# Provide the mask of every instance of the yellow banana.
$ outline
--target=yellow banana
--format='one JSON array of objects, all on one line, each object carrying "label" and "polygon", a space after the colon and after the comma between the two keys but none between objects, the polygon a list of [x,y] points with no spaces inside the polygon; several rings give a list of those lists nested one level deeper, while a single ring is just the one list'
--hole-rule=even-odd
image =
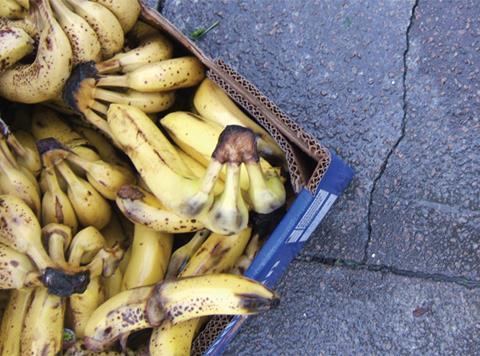
[{"label": "yellow banana", "polygon": [[204,77],[205,68],[197,58],[193,57],[178,57],[178,58],[162,60],[156,63],[148,64],[140,67],[124,75],[105,75],[100,77],[97,84],[98,87],[119,87],[130,88],[142,92],[158,92],[190,87],[198,84]]},{"label": "yellow banana", "polygon": [[42,199],[42,224],[46,225],[50,223],[57,223],[66,225],[70,227],[74,234],[78,228],[78,221],[73,207],[68,197],[64,192],[61,187],[53,164],[49,162],[48,158],[44,156],[44,162],[45,168],[43,172],[47,185],[47,189],[44,193]]},{"label": "yellow banana", "polygon": [[116,17],[120,23],[123,30],[126,34],[133,27],[139,16],[141,9],[139,2],[136,0],[93,0],[109,9]]},{"label": "yellow banana", "polygon": [[40,33],[40,37],[36,57],[32,64],[22,65],[18,64],[7,70],[0,75],[0,95],[12,101],[27,103],[36,103],[54,98],[58,96],[70,74],[73,56],[71,47],[67,37],[54,17],[48,1],[46,0],[40,0],[32,3],[32,7],[37,13],[38,27],[42,29]]},{"label": "yellow banana", "polygon": [[244,275],[246,271],[250,266],[260,248],[259,234],[254,234],[248,244],[243,254],[235,263],[231,271],[231,273],[235,274]]},{"label": "yellow banana", "polygon": [[0,73],[9,68],[27,55],[33,51],[33,40],[23,29],[15,27],[9,28],[0,28]]},{"label": "yellow banana", "polygon": [[36,177],[38,177],[41,171],[42,166],[40,156],[35,143],[35,139],[33,137],[29,132],[23,130],[19,130],[10,135],[6,138],[9,145],[15,154],[18,163],[26,168]]},{"label": "yellow banana", "polygon": [[141,40],[153,35],[159,34],[159,30],[148,24],[140,20],[138,20],[127,34],[129,41],[136,42],[140,42]]},{"label": "yellow banana", "polygon": [[[174,112],[163,118],[160,122],[177,144],[189,154],[204,164],[208,164],[209,158],[215,148],[215,144],[218,140],[222,131],[221,127],[206,123],[199,117],[189,113],[183,112]],[[264,160],[257,156],[245,162],[245,166],[240,173],[241,185],[244,189],[248,189],[249,199],[255,211],[264,214],[271,212],[284,204],[286,197],[285,189],[282,181],[273,168]],[[254,184],[250,184],[250,179],[253,179]]]},{"label": "yellow banana", "polygon": [[109,299],[116,295],[122,291],[122,285],[123,275],[120,269],[121,268],[117,268],[113,274],[110,277],[102,278],[101,282],[103,286],[104,290],[105,300]]},{"label": "yellow banana", "polygon": [[25,318],[31,302],[33,293],[33,289],[15,289],[11,291],[10,298],[3,316],[0,328],[0,355],[11,356],[20,356],[20,340]]},{"label": "yellow banana", "polygon": [[73,55],[73,65],[76,66],[77,64],[89,61],[93,61],[98,62],[101,58],[101,45],[94,30],[90,26],[85,19],[73,12],[64,2],[64,0],[49,0],[59,23],[69,39],[72,47]]},{"label": "yellow banana", "polygon": [[0,3],[0,17],[4,17],[13,19],[18,18],[22,18],[24,15],[24,11],[20,4],[13,0],[2,0]]},{"label": "yellow banana", "polygon": [[4,194],[11,194],[17,196],[25,202],[34,212],[36,216],[39,216],[41,204],[40,195],[40,189],[32,173],[23,167],[19,166],[16,160],[13,156],[4,138],[0,136],[0,191]]},{"label": "yellow banana", "polygon": [[21,5],[24,9],[28,10],[30,6],[30,4],[29,0],[15,0],[17,3]]},{"label": "yellow banana", "polygon": [[65,308],[65,299],[55,295],[49,294],[46,288],[38,286],[35,290],[31,304],[28,309],[21,335],[21,355],[55,355],[61,352],[64,322]]},{"label": "yellow banana", "polygon": [[116,203],[118,207],[127,218],[134,223],[143,225],[153,230],[168,233],[183,233],[196,231],[203,228],[203,224],[196,219],[184,217],[167,210],[156,197],[139,187],[131,185],[124,185],[117,193]]},{"label": "yellow banana", "polygon": [[39,35],[35,24],[33,19],[34,19],[33,13],[27,13],[24,18],[18,19],[11,19],[4,17],[0,17],[0,29],[15,28],[19,28],[25,31],[32,39],[37,40]]},{"label": "yellow banana", "polygon": [[278,298],[275,293],[257,282],[240,276],[221,274],[191,277],[176,280],[165,281],[154,286],[136,288],[124,291],[110,299],[97,308],[88,321],[85,330],[85,344],[88,349],[98,351],[106,349],[124,333],[151,327],[159,326],[163,320],[170,320],[175,323],[203,316],[219,314],[226,315],[253,314],[267,310],[278,304]]},{"label": "yellow banana", "polygon": [[56,167],[59,171],[67,183],[68,187],[67,193],[76,215],[80,223],[85,226],[93,226],[98,229],[101,229],[107,225],[111,216],[111,208],[107,201],[99,194],[91,184],[76,175],[71,169],[66,162],[63,161],[56,164]]},{"label": "yellow banana", "polygon": [[0,264],[2,267],[0,270],[0,289],[19,289],[27,287],[27,288],[39,285],[41,285],[41,277],[36,267],[25,253],[21,253],[10,247],[0,242]]},{"label": "yellow banana", "polygon": [[122,289],[130,289],[153,284],[162,281],[166,272],[172,249],[173,239],[173,235],[155,231],[139,224],[135,224],[135,229],[133,242],[131,248],[132,250],[130,259],[123,277]]},{"label": "yellow banana", "polygon": [[115,200],[117,191],[125,184],[130,184],[135,182],[135,178],[132,172],[127,168],[123,166],[111,164],[101,160],[91,161],[85,159],[74,153],[67,153],[66,159],[70,162],[83,169],[86,173],[87,178],[90,184],[104,197],[111,200]]},{"label": "yellow banana", "polygon": [[195,233],[188,243],[176,249],[173,253],[170,259],[167,271],[165,278],[170,279],[177,278],[184,269],[189,262],[192,257],[204,242],[210,234],[210,231],[205,229],[206,230],[201,230]]},{"label": "yellow banana", "polygon": [[104,238],[100,232],[95,228],[93,226],[89,226],[79,231],[74,237],[69,247],[68,254],[68,263],[73,266],[80,266],[83,262],[83,264],[91,262],[101,249],[106,246],[106,242]]},{"label": "yellow banana", "polygon": [[166,110],[174,104],[175,98],[175,92],[166,92],[144,93],[132,90],[122,93],[110,90],[99,88],[94,89],[94,99],[101,100],[110,103],[124,104],[136,107],[147,113],[155,113]]},{"label": "yellow banana", "polygon": [[126,165],[126,163],[120,158],[115,149],[107,139],[102,134],[98,132],[93,129],[81,126],[75,126],[74,130],[83,135],[88,141],[88,143],[94,147],[98,153],[101,159],[105,161],[110,163],[122,165]]},{"label": "yellow banana", "polygon": [[[225,236],[213,233],[206,240],[197,250],[180,273],[179,277],[184,277],[209,274],[220,273],[230,270],[242,254],[249,240],[251,233],[251,228],[246,228],[238,234],[231,236]],[[190,350],[192,342],[197,332],[206,320],[203,318],[194,318],[174,325],[169,321],[164,321],[159,328],[154,329],[150,341],[150,347],[149,349],[151,356],[164,355],[170,354],[177,355],[190,355]]]},{"label": "yellow banana", "polygon": [[48,138],[54,138],[71,149],[74,152],[84,158],[92,161],[99,159],[99,155],[91,148],[87,139],[76,132],[53,110],[43,107],[36,106],[33,112],[31,130],[31,131],[36,140],[40,140]]},{"label": "yellow banana", "polygon": [[144,65],[154,63],[163,60],[171,58],[173,54],[173,47],[170,41],[164,36],[157,32],[141,40],[139,46],[124,53],[119,53],[110,59],[94,65],[98,72],[102,74],[120,72],[118,71],[125,73],[130,72]]},{"label": "yellow banana", "polygon": [[118,20],[112,12],[104,6],[92,1],[86,0],[66,0],[78,15],[85,19],[87,22],[95,32],[100,43],[101,47],[101,51],[103,58],[109,58],[111,57],[122,49],[124,42],[124,34],[121,26]]},{"label": "yellow banana", "polygon": [[225,94],[223,90],[207,77],[199,86],[195,94],[193,102],[195,110],[203,117],[208,120],[215,122],[224,127],[228,125],[238,125],[250,128],[259,136],[259,140],[258,144],[260,152],[268,156],[272,156],[283,161],[285,160],[283,152],[266,130],[256,123],[243,113],[233,101]]},{"label": "yellow banana", "polygon": [[63,269],[67,271],[70,270],[75,271],[73,270],[79,271],[78,266],[72,266],[67,263],[65,258],[65,254],[72,239],[72,235],[71,230],[68,226],[56,223],[52,223],[47,225],[42,228],[42,239],[47,246],[49,255],[56,263],[58,265]]}]

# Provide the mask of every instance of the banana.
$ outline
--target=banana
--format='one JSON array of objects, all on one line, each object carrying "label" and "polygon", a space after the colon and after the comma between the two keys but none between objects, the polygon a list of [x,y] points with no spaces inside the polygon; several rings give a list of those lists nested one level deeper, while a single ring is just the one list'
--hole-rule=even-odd
[{"label": "banana", "polygon": [[98,73],[103,74],[119,72],[128,73],[144,65],[153,63],[171,58],[173,54],[173,46],[167,38],[156,31],[155,33],[141,40],[138,47],[135,48],[123,53],[119,53],[110,59],[95,65]]},{"label": "banana", "polygon": [[109,277],[105,278],[103,278],[101,283],[102,283],[104,290],[104,292],[105,300],[109,299],[116,295],[122,291],[122,285],[123,275],[120,269],[121,268],[117,268],[113,274]]},{"label": "banana", "polygon": [[33,299],[26,315],[21,334],[21,355],[55,355],[61,352],[64,322],[65,308],[65,299],[58,296],[49,294],[46,288],[42,287],[37,287],[34,293]]},{"label": "banana", "polygon": [[39,216],[41,204],[40,195],[40,189],[33,175],[25,168],[19,165],[14,157],[8,146],[4,136],[0,138],[0,173],[0,191],[4,194],[11,194],[17,196],[25,202],[34,212],[36,216]]},{"label": "banana", "polygon": [[[205,166],[204,166],[194,158],[190,156],[181,149],[178,149],[178,153],[180,157],[183,161],[190,169],[193,173],[196,178],[202,178],[205,174]],[[214,188],[214,195],[220,194],[224,189],[224,182],[220,179],[215,182]],[[219,177],[222,178],[222,176]]]},{"label": "banana", "polygon": [[135,24],[140,14],[141,9],[140,4],[137,0],[95,0],[95,1],[109,9],[116,17],[120,23],[124,33],[127,33]]},{"label": "banana", "polygon": [[67,37],[54,17],[48,1],[46,0],[39,0],[32,3],[32,7],[37,13],[38,27],[41,28],[40,36],[36,58],[32,64],[24,65],[16,65],[2,73],[0,76],[0,95],[11,101],[26,103],[36,103],[54,98],[60,93],[66,81],[70,74],[73,56],[71,47]]},{"label": "banana", "polygon": [[161,356],[165,355],[178,356],[187,356],[191,355],[191,349],[192,341],[205,321],[205,318],[198,318],[175,324],[165,320],[159,327],[153,329],[149,344],[149,356]]},{"label": "banana", "polygon": [[115,149],[106,138],[106,137],[101,134],[93,129],[77,125],[73,129],[85,137],[91,145],[95,148],[99,155],[101,159],[107,162],[115,164],[122,165],[126,166],[126,164],[120,157]]},{"label": "banana", "polygon": [[15,0],[17,3],[21,5],[24,9],[28,10],[30,8],[30,4],[29,0]]},{"label": "banana", "polygon": [[187,218],[167,210],[156,197],[139,187],[131,185],[124,185],[117,193],[116,203],[119,208],[126,217],[133,223],[143,225],[155,231],[167,233],[183,233],[196,231],[203,228],[203,224],[196,219],[192,218]]},{"label": "banana", "polygon": [[185,88],[197,85],[205,76],[205,69],[199,60],[195,57],[187,56],[163,60],[155,63],[144,65],[124,75],[105,75],[100,77],[97,83],[98,87],[119,87],[130,88],[142,92],[151,92],[170,91],[176,89]]},{"label": "banana", "polygon": [[235,263],[231,271],[231,273],[235,274],[244,275],[246,271],[250,266],[260,248],[259,233],[253,235],[246,248],[245,251]]},{"label": "banana", "polygon": [[129,41],[134,42],[139,42],[143,39],[144,39],[153,35],[159,34],[159,30],[150,25],[140,20],[138,20],[127,34]]},{"label": "banana", "polygon": [[133,174],[130,170],[123,166],[111,164],[101,160],[89,161],[73,153],[68,153],[67,151],[66,159],[70,162],[83,169],[86,173],[87,178],[90,184],[106,199],[115,200],[117,191],[125,184],[131,184],[135,182],[135,178]]},{"label": "banana", "polygon": [[68,226],[56,223],[52,223],[47,225],[42,228],[42,239],[48,247],[48,251],[49,255],[56,263],[60,267],[65,270],[74,270],[78,271],[77,266],[72,266],[67,263],[65,258],[65,254],[72,239],[72,235],[71,230]]},{"label": "banana", "polygon": [[111,216],[111,208],[107,201],[98,193],[92,185],[83,179],[75,175],[75,174],[65,161],[63,161],[56,164],[56,167],[67,183],[68,187],[67,193],[76,215],[80,223],[84,226],[93,226],[98,229],[101,229],[107,225]]},{"label": "banana", "polygon": [[16,250],[29,256],[34,262],[42,276],[41,281],[49,290],[50,293],[62,296],[67,296],[76,292],[83,292],[88,282],[88,272],[81,271],[74,273],[60,269],[58,265],[51,260],[44,248],[41,239],[41,230],[38,221],[30,208],[19,198],[9,195],[0,195],[0,218],[4,223],[0,225],[0,243],[4,244]]},{"label": "banana", "polygon": [[79,231],[74,237],[69,247],[68,252],[68,262],[70,265],[78,267],[83,263],[87,263],[92,261],[102,248],[106,245],[106,241],[100,232],[96,228],[89,226]]},{"label": "banana", "polygon": [[247,227],[239,233],[234,235],[228,236],[212,233],[191,258],[179,276],[183,277],[209,274],[222,273],[231,270],[244,251],[249,241],[251,234],[251,228]]},{"label": "banana", "polygon": [[36,177],[38,177],[41,171],[42,167],[40,156],[33,137],[29,132],[22,130],[17,130],[11,135],[7,136],[7,142],[11,148],[14,152],[17,160],[20,165],[26,168]]},{"label": "banana", "polygon": [[[201,246],[193,255],[179,275],[179,277],[184,277],[208,274],[221,273],[230,270],[242,254],[249,240],[251,233],[251,228],[246,228],[238,234],[231,236],[225,236],[213,233],[206,240]],[[150,341],[150,351],[151,356],[172,354],[181,355],[190,355],[190,350],[193,339],[200,328],[205,322],[205,318],[195,318],[190,320],[178,323],[174,325],[168,321],[164,321],[159,328],[154,329]]]},{"label": "banana", "polygon": [[122,49],[124,42],[124,34],[121,25],[116,17],[110,10],[96,2],[85,0],[66,0],[78,15],[85,19],[87,22],[95,32],[100,43],[102,56],[104,58],[109,58],[111,57]]},{"label": "banana", "polygon": [[122,218],[116,211],[112,211],[111,218],[109,222],[101,231],[102,236],[104,237],[106,242],[106,246],[111,248],[116,245],[121,246],[125,248],[131,244],[130,238],[122,225],[120,218]]},{"label": "banana", "polygon": [[175,250],[170,259],[166,275],[165,276],[166,279],[172,279],[177,278],[184,269],[192,257],[204,242],[210,234],[210,230],[199,230],[201,231],[196,232],[189,242]]},{"label": "banana", "polygon": [[33,19],[33,13],[28,13],[25,17],[16,20],[12,19],[9,19],[5,17],[0,17],[0,29],[19,28],[23,30],[34,40],[38,40],[38,30],[35,25]]},{"label": "banana", "polygon": [[162,280],[166,272],[172,249],[173,239],[173,235],[155,231],[139,224],[135,224],[135,229],[133,242],[131,248],[132,250],[130,259],[123,277],[122,288],[123,290],[154,284]]},{"label": "banana", "polygon": [[[166,116],[160,121],[161,125],[165,128],[176,143],[189,154],[201,162],[207,164],[210,156],[214,150],[222,129],[204,121],[199,117],[189,113],[183,112],[175,112]],[[286,192],[282,181],[273,167],[265,160],[255,157],[245,162],[240,174],[240,184],[244,189],[248,189],[249,197],[255,211],[264,214],[272,212],[284,204],[286,197]],[[198,137],[202,137],[202,139],[192,139],[191,136]],[[250,179],[253,179],[254,184],[250,184]]]},{"label": "banana", "polygon": [[69,39],[72,47],[73,55],[73,67],[82,62],[93,61],[98,62],[101,58],[101,45],[94,30],[90,26],[85,19],[75,13],[67,7],[63,0],[49,0],[55,13],[57,19],[62,28]]},{"label": "banana", "polygon": [[25,253],[21,253],[10,247],[0,242],[0,264],[2,267],[0,270],[0,289],[16,289],[27,288],[39,285],[41,285],[41,277],[36,267]]},{"label": "banana", "polygon": [[27,55],[33,51],[34,40],[21,28],[12,27],[10,28],[0,28],[0,73],[9,68]]},{"label": "banana", "polygon": [[78,228],[78,221],[73,207],[68,197],[61,188],[53,165],[51,165],[46,167],[44,171],[48,187],[42,198],[42,224],[46,225],[50,223],[56,223],[63,224],[70,227],[74,234]]},{"label": "banana", "polygon": [[101,100],[110,103],[124,104],[136,107],[147,113],[155,113],[166,110],[174,104],[175,98],[175,94],[173,91],[169,92],[144,93],[132,90],[122,93],[110,90],[99,88],[95,88],[93,96],[97,100]]},{"label": "banana", "polygon": [[195,94],[193,101],[194,108],[200,115],[206,119],[217,123],[223,127],[230,125],[238,125],[250,128],[259,136],[259,140],[258,144],[260,152],[268,156],[272,156],[284,162],[285,156],[283,152],[266,130],[256,123],[243,113],[233,101],[226,95],[222,89],[209,79],[205,78],[199,86]]},{"label": "banana", "polygon": [[10,298],[0,326],[0,355],[16,356],[20,356],[20,341],[22,329],[26,315],[32,299],[33,289],[23,289],[15,290],[17,289],[11,291]]},{"label": "banana", "polygon": [[253,314],[264,311],[278,305],[278,298],[275,293],[257,282],[240,276],[222,274],[191,277],[175,280],[165,281],[154,286],[142,287],[124,291],[110,299],[97,308],[88,321],[85,330],[85,344],[88,349],[95,351],[104,350],[117,340],[122,334],[146,328],[159,326],[163,320],[169,320],[176,323],[198,317],[219,314],[226,315]]},{"label": "banana", "polygon": [[206,172],[207,179],[187,179],[169,166],[167,159],[183,163],[178,156],[170,156],[162,143],[168,141],[146,114],[134,107],[116,104],[111,104],[107,118],[109,125],[117,141],[123,150],[131,159],[144,181],[154,194],[168,209],[183,215],[193,216],[211,204],[213,198],[212,189],[217,177],[215,173],[221,169],[221,165],[215,166]]},{"label": "banana", "polygon": [[0,17],[4,17],[13,19],[18,18],[22,18],[24,15],[24,11],[20,4],[13,0],[3,0],[1,1],[0,2]]}]

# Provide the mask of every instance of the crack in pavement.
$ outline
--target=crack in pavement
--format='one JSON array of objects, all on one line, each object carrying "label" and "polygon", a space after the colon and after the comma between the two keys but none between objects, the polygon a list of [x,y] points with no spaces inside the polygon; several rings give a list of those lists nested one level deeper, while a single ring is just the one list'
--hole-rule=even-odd
[{"label": "crack in pavement", "polygon": [[413,278],[437,282],[450,283],[454,283],[469,289],[480,289],[480,280],[476,280],[461,276],[451,276],[439,273],[430,273],[419,271],[413,271],[401,269],[385,265],[368,264],[353,260],[314,256],[310,256],[297,256],[294,261],[310,263],[311,262],[333,267],[341,267],[353,270],[363,270],[375,272],[387,273],[404,277]]},{"label": "crack in pavement", "polygon": [[365,265],[368,259],[368,250],[371,242],[372,228],[372,221],[371,212],[374,194],[376,190],[378,181],[380,180],[384,173],[391,157],[401,142],[405,135],[407,116],[407,93],[406,80],[408,69],[407,58],[410,48],[410,32],[413,25],[416,9],[419,3],[419,0],[415,0],[415,1],[412,7],[408,25],[406,31],[406,47],[403,54],[403,65],[404,69],[402,75],[402,86],[403,90],[402,97],[402,109],[403,113],[400,131],[400,135],[388,152],[384,160],[376,177],[374,178],[370,192],[367,211],[367,233],[368,231],[367,240],[364,249],[364,255],[362,261]]}]

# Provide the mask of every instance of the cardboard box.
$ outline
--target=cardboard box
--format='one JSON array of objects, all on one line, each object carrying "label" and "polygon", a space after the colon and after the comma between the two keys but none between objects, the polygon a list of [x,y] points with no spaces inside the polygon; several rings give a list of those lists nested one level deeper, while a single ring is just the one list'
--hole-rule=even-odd
[{"label": "cardboard box", "polygon": [[[249,82],[221,60],[212,60],[165,18],[155,10],[143,6],[142,13],[143,20],[169,34],[174,41],[202,61],[207,68],[207,76],[214,81],[242,108],[271,134],[286,154],[292,187],[296,197],[289,207],[286,213],[262,247],[246,274],[270,287],[274,287],[285,271],[292,259],[298,254],[339,196],[347,186],[353,177],[354,171],[339,158],[319,143],[313,136],[306,132],[290,119],[273,103]],[[192,348],[193,354],[217,355],[222,352],[238,331],[246,317],[230,317],[222,316],[212,318],[196,339]]]}]

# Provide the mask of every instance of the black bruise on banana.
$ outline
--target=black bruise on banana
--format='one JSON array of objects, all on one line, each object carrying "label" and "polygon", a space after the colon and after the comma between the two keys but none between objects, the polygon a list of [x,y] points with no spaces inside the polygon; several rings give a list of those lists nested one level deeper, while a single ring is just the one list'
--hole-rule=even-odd
[{"label": "black bruise on banana", "polygon": [[62,297],[68,297],[73,294],[80,293],[78,294],[84,293],[90,281],[89,271],[83,271],[70,275],[58,270],[48,267],[45,271],[42,277],[42,282],[47,289],[50,294],[56,295]]},{"label": "black bruise on banana", "polygon": [[72,72],[64,87],[62,94],[62,98],[72,110],[81,115],[83,114],[84,106],[81,94],[85,90],[90,93],[96,82],[99,77],[98,72],[95,66],[95,62],[91,61],[77,65]]},{"label": "black bruise on banana", "polygon": [[36,145],[40,155],[42,155],[48,152],[55,150],[61,150],[71,152],[71,150],[63,144],[56,139],[54,138],[44,138],[46,139],[41,139],[36,142]]},{"label": "black bruise on banana", "polygon": [[219,137],[217,145],[211,156],[221,164],[230,163],[235,163],[239,164],[243,162],[259,162],[259,157],[256,146],[256,134],[251,129],[236,125],[230,125],[225,127]]}]

